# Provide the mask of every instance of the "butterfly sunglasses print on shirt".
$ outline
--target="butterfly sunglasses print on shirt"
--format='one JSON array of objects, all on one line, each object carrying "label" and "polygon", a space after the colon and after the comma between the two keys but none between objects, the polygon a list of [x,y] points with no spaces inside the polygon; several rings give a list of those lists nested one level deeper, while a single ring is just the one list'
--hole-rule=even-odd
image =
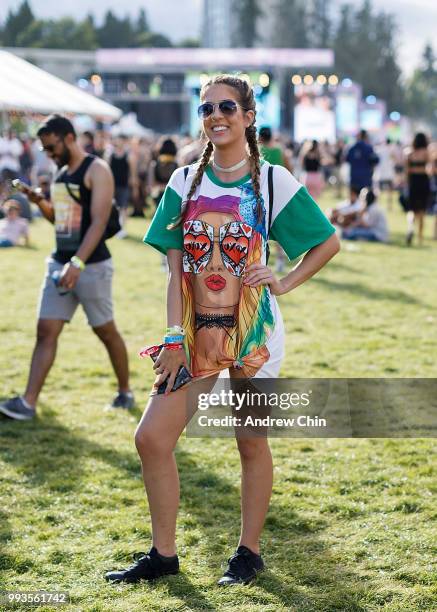
[{"label": "butterfly sunglasses print on shirt", "polygon": [[[183,266],[184,272],[191,272],[198,274],[205,270],[213,254],[214,234],[214,227],[206,222],[198,220],[192,220],[184,223],[184,245]],[[252,235],[252,227],[245,223],[236,221],[225,224],[219,227],[219,246],[222,260],[227,270],[234,276],[241,276],[246,265],[249,248],[249,242]]]}]

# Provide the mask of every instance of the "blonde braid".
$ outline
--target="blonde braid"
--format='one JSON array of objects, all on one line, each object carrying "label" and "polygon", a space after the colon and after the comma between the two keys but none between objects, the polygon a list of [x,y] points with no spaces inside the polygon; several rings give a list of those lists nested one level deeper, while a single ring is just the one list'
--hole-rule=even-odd
[{"label": "blonde braid", "polygon": [[181,211],[179,216],[171,223],[167,227],[167,229],[172,230],[177,228],[182,224],[185,211],[187,205],[202,180],[203,175],[212,153],[213,147],[211,141],[208,141],[204,149],[195,175],[192,181],[190,189],[185,199],[181,204]]}]

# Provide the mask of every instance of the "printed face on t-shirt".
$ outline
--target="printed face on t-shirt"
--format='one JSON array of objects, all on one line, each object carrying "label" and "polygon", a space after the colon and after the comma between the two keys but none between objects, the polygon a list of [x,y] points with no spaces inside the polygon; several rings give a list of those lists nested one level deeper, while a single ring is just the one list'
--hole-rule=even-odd
[{"label": "printed face on t-shirt", "polygon": [[238,304],[241,286],[241,276],[246,264],[250,237],[252,228],[244,223],[236,222],[233,216],[227,213],[211,212],[201,214],[195,219],[184,223],[184,251],[183,260],[184,272],[192,272],[193,294],[196,307],[203,306],[207,309],[233,307]]}]

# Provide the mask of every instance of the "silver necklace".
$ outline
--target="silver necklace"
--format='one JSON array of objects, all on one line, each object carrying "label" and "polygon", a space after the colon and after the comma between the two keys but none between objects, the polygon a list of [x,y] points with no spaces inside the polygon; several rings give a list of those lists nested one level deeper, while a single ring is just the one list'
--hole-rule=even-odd
[{"label": "silver necklace", "polygon": [[226,173],[230,173],[240,169],[241,168],[247,163],[247,158],[245,158],[236,164],[230,167],[226,168],[219,166],[215,161],[215,159],[212,160],[212,163],[215,169],[221,172]]}]

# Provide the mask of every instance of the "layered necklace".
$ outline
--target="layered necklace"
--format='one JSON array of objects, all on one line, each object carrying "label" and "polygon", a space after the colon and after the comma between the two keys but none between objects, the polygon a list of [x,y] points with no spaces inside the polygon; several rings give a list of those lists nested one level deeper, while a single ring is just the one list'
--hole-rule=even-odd
[{"label": "layered necklace", "polygon": [[230,167],[225,168],[221,166],[216,163],[214,158],[213,157],[212,163],[214,167],[214,168],[220,172],[226,173],[230,173],[238,170],[244,166],[247,162],[248,161],[246,157],[245,158],[236,164]]}]

